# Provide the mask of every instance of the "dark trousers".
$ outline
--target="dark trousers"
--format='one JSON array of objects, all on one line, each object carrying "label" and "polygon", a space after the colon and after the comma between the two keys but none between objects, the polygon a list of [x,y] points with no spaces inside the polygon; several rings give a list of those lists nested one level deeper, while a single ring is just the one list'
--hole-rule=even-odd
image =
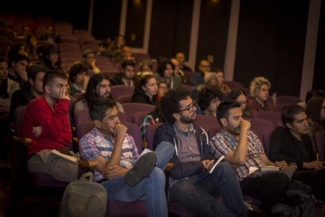
[{"label": "dark trousers", "polygon": [[284,173],[278,172],[268,172],[261,175],[262,176],[252,177],[248,177],[244,179],[240,182],[241,190],[242,188],[243,195],[249,196],[261,200],[261,207],[264,213],[270,213],[273,206],[277,203],[284,197],[284,192],[288,189],[289,185],[289,180],[288,176]]},{"label": "dark trousers", "polygon": [[317,199],[325,200],[325,171],[324,169],[319,171],[309,170],[301,170],[295,171],[292,177],[293,180],[298,180],[303,182],[308,185],[312,188]]},{"label": "dark trousers", "polygon": [[197,185],[193,185],[193,182],[197,179],[197,175],[192,176],[188,179],[179,181],[170,188],[169,195],[169,200],[179,204],[183,207],[194,212],[200,216],[211,217],[220,216],[225,217],[246,216],[247,214],[239,184],[233,167],[228,162],[222,162],[216,168],[214,172]]}]

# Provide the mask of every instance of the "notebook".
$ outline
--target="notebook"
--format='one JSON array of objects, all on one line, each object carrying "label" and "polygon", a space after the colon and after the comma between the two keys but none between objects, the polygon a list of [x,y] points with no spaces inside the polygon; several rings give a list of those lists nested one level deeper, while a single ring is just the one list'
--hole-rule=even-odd
[{"label": "notebook", "polygon": [[211,168],[210,170],[205,170],[201,173],[197,179],[193,184],[196,185],[204,179],[213,172],[216,167],[225,157],[226,156],[220,156],[218,159]]}]

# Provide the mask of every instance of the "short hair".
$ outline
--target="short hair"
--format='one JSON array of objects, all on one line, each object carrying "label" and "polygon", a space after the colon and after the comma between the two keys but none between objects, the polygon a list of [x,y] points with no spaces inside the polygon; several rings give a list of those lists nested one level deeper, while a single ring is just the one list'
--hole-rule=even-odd
[{"label": "short hair", "polygon": [[75,80],[77,75],[81,73],[86,72],[86,73],[88,72],[88,68],[87,67],[84,63],[80,62],[76,62],[69,68],[68,72],[69,76],[69,81],[71,81],[73,83]]},{"label": "short hair", "polygon": [[223,93],[217,88],[213,88],[205,87],[199,92],[198,99],[198,104],[200,108],[202,111],[206,110],[209,106],[212,100],[216,98],[218,98],[221,102],[223,99]]},{"label": "short hair", "polygon": [[121,63],[122,69],[125,69],[127,65],[128,66],[133,66],[131,67],[135,68],[135,63],[131,60],[127,60],[123,61],[122,65]]},{"label": "short hair", "polygon": [[257,93],[262,85],[265,84],[270,88],[271,88],[271,84],[269,80],[267,78],[260,76],[258,77],[256,77],[251,81],[250,86],[250,95],[254,97],[256,97]]},{"label": "short hair", "polygon": [[233,109],[234,108],[240,108],[241,104],[241,103],[238,102],[233,100],[227,100],[220,103],[217,109],[217,120],[222,127],[220,119],[223,118],[228,119],[229,115],[229,110]]},{"label": "short hair", "polygon": [[180,103],[180,101],[187,99],[190,95],[190,91],[185,89],[177,88],[178,89],[173,89],[167,92],[161,99],[161,109],[163,118],[167,121],[165,122],[173,123],[175,122],[175,118],[173,116],[174,113],[178,113],[181,108]]},{"label": "short hair", "polygon": [[294,120],[294,115],[297,115],[303,112],[305,112],[305,109],[297,104],[291,104],[287,105],[284,105],[281,111],[281,120],[283,124],[286,128],[288,128],[286,124],[288,124],[286,123],[292,124]]},{"label": "short hair", "polygon": [[41,72],[45,72],[45,73],[49,71],[50,71],[50,69],[44,65],[39,64],[35,64],[30,66],[27,68],[27,74],[28,78],[34,80],[35,82],[35,79],[38,73]]},{"label": "short hair", "polygon": [[[86,90],[84,96],[84,98],[88,105],[89,106],[94,99],[99,97],[97,93],[97,88],[100,83],[104,80],[109,80],[110,82],[109,76],[104,74],[98,73],[100,74],[95,74],[91,76],[88,82]],[[111,95],[110,97],[112,98]]]},{"label": "short hair", "polygon": [[205,75],[204,76],[204,83],[206,84],[210,82],[210,81],[215,79],[216,80],[218,81],[218,77],[216,72],[210,72]]},{"label": "short hair", "polygon": [[228,100],[235,100],[233,101],[237,100],[237,98],[241,95],[245,95],[247,98],[247,95],[244,90],[243,90],[239,88],[236,88],[232,89],[230,93],[228,95]]},{"label": "short hair", "polygon": [[108,109],[111,109],[117,106],[114,100],[106,97],[99,97],[95,99],[94,99],[90,105],[89,108],[89,115],[92,120],[95,120],[102,121]]},{"label": "short hair", "polygon": [[[175,70],[175,66],[171,60],[167,58],[163,58],[159,61],[158,65],[157,72],[161,77],[164,77],[164,72],[166,69],[168,64],[172,66],[173,71]],[[174,71],[173,74],[174,76]]]},{"label": "short hair", "polygon": [[306,105],[306,113],[308,117],[309,118],[310,118],[314,121],[321,123],[322,120],[321,119],[320,114],[322,109],[322,105],[325,99],[325,97],[321,96],[315,96],[311,98]]},{"label": "short hair", "polygon": [[55,78],[58,78],[67,79],[67,74],[62,71],[58,70],[50,70],[44,75],[43,82],[43,90],[45,93],[45,86],[50,86]]}]

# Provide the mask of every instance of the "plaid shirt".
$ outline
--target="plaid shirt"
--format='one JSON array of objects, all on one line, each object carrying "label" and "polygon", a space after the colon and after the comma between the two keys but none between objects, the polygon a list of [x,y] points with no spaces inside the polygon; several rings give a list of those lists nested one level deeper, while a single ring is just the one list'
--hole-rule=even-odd
[{"label": "plaid shirt", "polygon": [[[260,159],[260,155],[265,153],[264,149],[257,136],[253,132],[249,131],[247,132],[248,144],[248,152],[247,159],[245,165],[239,166],[236,168],[237,176],[240,181],[248,176],[250,167],[256,167],[260,168],[265,166],[265,163]],[[230,151],[235,151],[238,145],[238,142],[235,137],[231,135],[223,130],[221,132],[215,135],[210,141],[211,146],[215,149],[216,157],[222,155],[226,156]]]},{"label": "plaid shirt", "polygon": [[149,126],[149,125],[153,125],[154,124],[159,123],[159,119],[154,119],[152,115],[148,115],[146,116],[145,116],[140,126],[143,142],[146,142],[147,141],[146,137],[146,133],[147,129]]},{"label": "plaid shirt", "polygon": [[[100,156],[102,156],[108,161],[112,153],[114,146],[114,141],[109,136],[105,135],[96,128],[95,128],[87,134],[82,137],[79,143],[81,157],[86,160],[92,160]],[[135,162],[139,155],[138,150],[135,144],[133,137],[127,134],[123,142],[122,150],[122,154],[120,160],[120,166],[126,168],[132,168]],[[94,181],[98,181],[105,178],[99,171],[95,170],[94,177]]]}]

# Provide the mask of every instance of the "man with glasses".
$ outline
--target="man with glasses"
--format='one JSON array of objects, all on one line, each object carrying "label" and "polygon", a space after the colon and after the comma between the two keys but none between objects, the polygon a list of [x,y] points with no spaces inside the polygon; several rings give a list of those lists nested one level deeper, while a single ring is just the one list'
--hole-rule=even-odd
[{"label": "man with glasses", "polygon": [[[185,208],[196,213],[200,216],[246,216],[247,214],[239,184],[236,178],[236,174],[231,164],[224,162],[219,163],[215,170],[206,178],[196,185],[193,184],[202,172],[211,168],[214,163],[214,155],[209,144],[209,140],[206,132],[201,128],[192,123],[196,120],[196,104],[190,97],[190,91],[182,89],[176,89],[168,91],[161,99],[161,106],[162,114],[166,122],[156,130],[154,142],[154,149],[159,145],[168,145],[172,144],[175,148],[175,152],[170,162],[174,165],[170,172],[169,187],[169,198],[170,202],[176,203]],[[219,201],[221,196],[223,202]]]},{"label": "man with glasses", "polygon": [[297,170],[293,174],[292,179],[303,181],[304,183],[309,185],[313,188],[316,198],[323,200],[325,200],[325,177],[324,162],[317,160],[316,155],[313,150],[312,140],[308,134],[308,127],[307,116],[304,108],[298,105],[287,105],[282,110],[281,118],[285,128],[281,127],[277,127],[273,132],[271,138],[269,155],[271,160],[283,160],[290,164],[294,164],[297,166]]}]

